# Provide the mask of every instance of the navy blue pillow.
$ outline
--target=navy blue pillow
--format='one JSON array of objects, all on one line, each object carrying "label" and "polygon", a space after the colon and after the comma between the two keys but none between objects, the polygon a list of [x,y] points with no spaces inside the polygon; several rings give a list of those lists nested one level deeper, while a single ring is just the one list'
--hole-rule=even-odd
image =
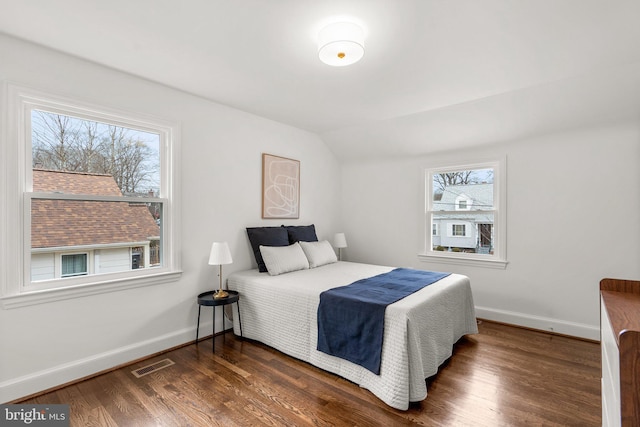
[{"label": "navy blue pillow", "polygon": [[288,237],[289,244],[295,243],[299,241],[312,242],[318,241],[317,234],[316,236],[315,226],[312,224],[307,226],[286,226]]},{"label": "navy blue pillow", "polygon": [[260,246],[288,246],[289,244],[288,234],[286,228],[282,227],[247,227],[246,229],[258,267],[260,272],[268,272],[260,251]]}]

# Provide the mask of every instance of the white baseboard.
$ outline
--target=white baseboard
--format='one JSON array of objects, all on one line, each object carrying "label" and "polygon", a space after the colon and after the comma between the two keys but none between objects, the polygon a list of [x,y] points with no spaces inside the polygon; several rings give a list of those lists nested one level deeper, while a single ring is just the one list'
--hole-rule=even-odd
[{"label": "white baseboard", "polygon": [[530,315],[521,313],[476,306],[476,316],[479,318],[535,329],[588,339],[598,341],[600,340],[600,327],[596,326],[565,321],[556,319]]},{"label": "white baseboard", "polygon": [[[0,403],[12,401],[36,393],[104,371],[186,343],[195,340],[195,327],[181,330],[134,344],[84,358],[0,383]],[[203,322],[200,330],[210,330],[211,322],[207,324]]]}]

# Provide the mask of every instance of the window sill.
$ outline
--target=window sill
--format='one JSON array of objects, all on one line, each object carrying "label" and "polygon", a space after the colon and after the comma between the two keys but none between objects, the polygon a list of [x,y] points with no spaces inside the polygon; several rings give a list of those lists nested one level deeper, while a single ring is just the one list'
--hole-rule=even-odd
[{"label": "window sill", "polygon": [[95,283],[70,287],[25,292],[15,295],[11,295],[3,296],[0,300],[3,309],[11,309],[52,302],[82,297],[129,289],[133,289],[148,286],[178,281],[183,271],[171,271],[148,275],[141,277]]},{"label": "window sill", "polygon": [[497,269],[505,269],[509,261],[496,259],[480,258],[475,258],[443,254],[427,254],[423,253],[418,255],[418,258],[423,262],[436,262],[440,263],[470,266]]}]

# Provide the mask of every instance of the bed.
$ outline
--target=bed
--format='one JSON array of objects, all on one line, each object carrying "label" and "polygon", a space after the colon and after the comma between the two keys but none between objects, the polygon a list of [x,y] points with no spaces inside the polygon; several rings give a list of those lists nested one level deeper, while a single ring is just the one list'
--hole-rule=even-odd
[{"label": "bed", "polygon": [[[317,351],[317,311],[321,293],[326,290],[347,285],[360,279],[390,272],[393,267],[338,261],[273,275],[255,269],[231,273],[227,280],[228,288],[240,292],[241,298],[240,310],[243,337],[259,341],[284,353],[342,377],[370,391],[390,407],[407,411],[410,402],[421,401],[427,397],[426,378],[436,374],[439,366],[452,355],[453,346],[463,335],[478,333],[469,278],[463,275],[452,274],[386,307],[380,374],[375,374],[357,364]],[[240,334],[238,322],[234,322],[234,333]]]}]

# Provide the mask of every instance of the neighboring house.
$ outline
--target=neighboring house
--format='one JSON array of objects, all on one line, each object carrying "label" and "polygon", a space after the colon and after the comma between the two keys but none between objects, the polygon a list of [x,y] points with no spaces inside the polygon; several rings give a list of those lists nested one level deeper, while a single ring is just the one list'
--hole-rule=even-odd
[{"label": "neighboring house", "polygon": [[[158,263],[157,249],[160,237],[160,230],[145,202],[133,204],[128,202],[36,199],[32,199],[31,242],[31,269],[32,281],[91,274],[107,273],[149,267]],[[33,191],[37,192],[113,196],[122,195],[112,176],[108,175],[33,169]]]},{"label": "neighboring house", "polygon": [[448,211],[441,214],[435,213],[432,224],[432,244],[434,248],[441,247],[445,250],[462,250],[467,252],[488,253],[492,251],[494,217],[493,212],[483,213],[478,211],[493,211],[493,184],[472,184],[447,186],[443,192],[439,201],[434,201],[434,211]]}]

